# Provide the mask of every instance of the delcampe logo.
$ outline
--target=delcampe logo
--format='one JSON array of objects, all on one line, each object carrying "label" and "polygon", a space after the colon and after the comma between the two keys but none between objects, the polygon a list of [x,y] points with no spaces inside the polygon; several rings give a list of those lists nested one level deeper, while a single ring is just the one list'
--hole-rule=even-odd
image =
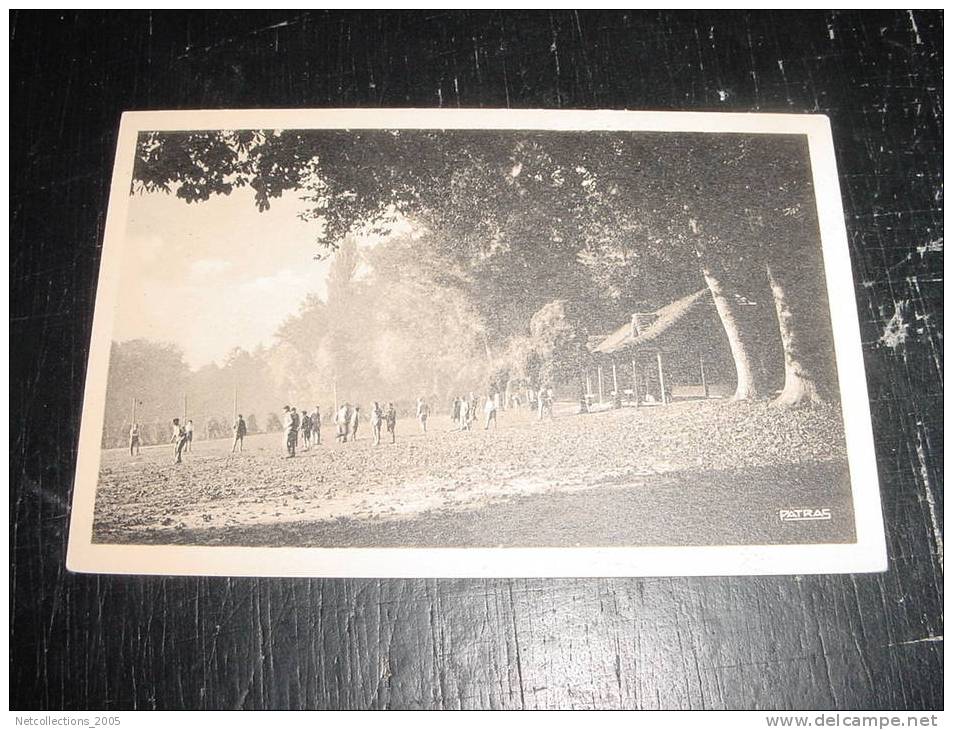
[{"label": "delcampe logo", "polygon": [[832,519],[831,508],[821,508],[819,509],[779,509],[779,516],[781,521],[823,521]]}]

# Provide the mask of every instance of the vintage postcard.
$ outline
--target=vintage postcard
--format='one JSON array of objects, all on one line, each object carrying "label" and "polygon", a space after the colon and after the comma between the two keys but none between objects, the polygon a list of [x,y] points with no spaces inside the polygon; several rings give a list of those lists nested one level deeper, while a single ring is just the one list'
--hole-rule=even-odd
[{"label": "vintage postcard", "polygon": [[100,272],[71,519],[68,566],[75,571],[174,574],[309,576],[618,576],[857,572],[886,569],[885,542],[855,299],[829,123],[823,116],[593,111],[430,110],[135,111],[122,117]]}]

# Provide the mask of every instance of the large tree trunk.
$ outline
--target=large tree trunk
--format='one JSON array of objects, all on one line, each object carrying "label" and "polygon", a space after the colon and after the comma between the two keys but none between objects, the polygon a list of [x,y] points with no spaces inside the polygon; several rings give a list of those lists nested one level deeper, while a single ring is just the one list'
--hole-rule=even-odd
[{"label": "large tree trunk", "polygon": [[790,296],[769,263],[766,263],[766,271],[774,301],[784,354],[785,373],[783,389],[775,402],[780,405],[796,406],[826,402],[825,390],[815,370],[810,349],[804,340],[812,334],[808,323],[800,322],[793,311]]},{"label": "large tree trunk", "polygon": [[728,339],[737,375],[737,385],[733,400],[746,400],[764,396],[763,388],[753,365],[754,361],[741,330],[736,311],[736,305],[725,293],[723,283],[710,267],[703,265],[702,272],[713,298],[718,313]]}]

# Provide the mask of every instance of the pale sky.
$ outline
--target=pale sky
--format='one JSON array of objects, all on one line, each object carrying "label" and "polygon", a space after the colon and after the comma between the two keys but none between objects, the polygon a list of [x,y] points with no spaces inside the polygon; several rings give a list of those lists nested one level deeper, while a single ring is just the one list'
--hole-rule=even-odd
[{"label": "pale sky", "polygon": [[222,359],[235,346],[251,350],[259,344],[270,344],[275,331],[288,315],[294,314],[309,291],[326,297],[326,279],[331,259],[314,260],[323,251],[316,242],[317,224],[303,222],[296,216],[303,206],[296,196],[286,195],[272,202],[270,210],[260,213],[255,206],[253,192],[247,188],[191,205],[173,195],[162,193],[132,195],[120,277],[120,296],[112,338],[119,341],[141,338],[175,344],[180,347],[192,369]]}]

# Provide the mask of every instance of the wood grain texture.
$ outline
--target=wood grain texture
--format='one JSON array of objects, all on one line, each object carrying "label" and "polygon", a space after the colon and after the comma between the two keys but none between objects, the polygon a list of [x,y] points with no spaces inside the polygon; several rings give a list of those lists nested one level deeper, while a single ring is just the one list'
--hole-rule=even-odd
[{"label": "wood grain texture", "polygon": [[[942,673],[942,16],[939,12],[841,13],[323,13],[223,14],[18,12],[11,15],[11,462],[11,703],[13,708],[393,708],[526,707],[938,709],[942,707]],[[408,581],[204,579],[72,575],[64,567],[68,514],[98,264],[119,113],[124,110],[225,107],[442,106],[822,112],[832,117],[859,305],[889,545],[890,571],[879,575],[701,579]]]}]

